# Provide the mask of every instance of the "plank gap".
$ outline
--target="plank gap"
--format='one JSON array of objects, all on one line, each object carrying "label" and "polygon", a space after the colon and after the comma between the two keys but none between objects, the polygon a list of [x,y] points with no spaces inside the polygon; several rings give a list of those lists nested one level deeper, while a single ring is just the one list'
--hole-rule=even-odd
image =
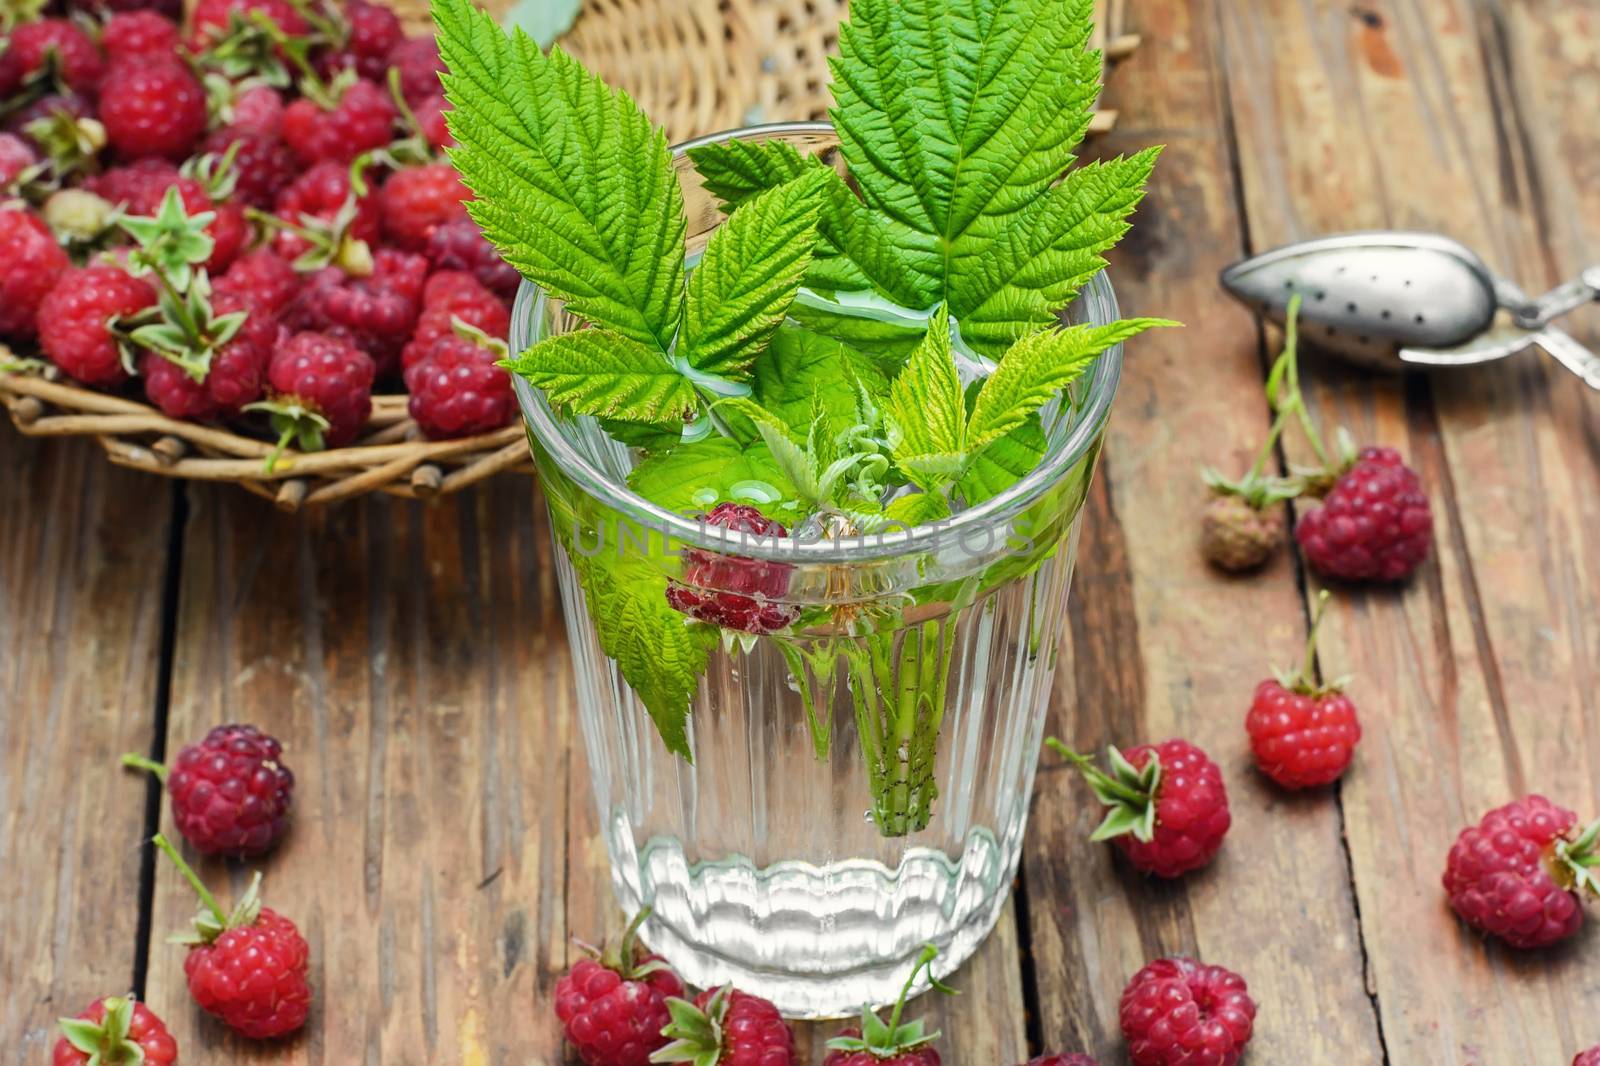
[{"label": "plank gap", "polygon": [[[183,551],[189,510],[187,490],[182,483],[175,483],[163,579],[151,742],[145,754],[156,763],[165,763],[167,727],[176,647]],[[154,774],[147,774],[143,834],[139,845],[141,852],[138,891],[138,904],[131,987],[141,1000],[145,997],[152,934],[157,855],[151,839],[159,831],[163,784]]]},{"label": "plank gap", "polygon": [[1018,945],[1017,962],[1020,972],[1024,1017],[1024,1029],[1028,1058],[1045,1053],[1041,1006],[1038,987],[1038,979],[1033,950],[1032,923],[1026,872],[1026,856],[1019,858],[1013,885],[1014,912],[1016,916]]}]

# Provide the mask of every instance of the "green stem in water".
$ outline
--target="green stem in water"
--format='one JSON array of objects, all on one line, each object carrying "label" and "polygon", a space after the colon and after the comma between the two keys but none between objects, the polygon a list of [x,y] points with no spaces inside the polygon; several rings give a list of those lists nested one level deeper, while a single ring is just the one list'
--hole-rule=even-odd
[{"label": "green stem in water", "polygon": [[132,753],[121,755],[121,764],[125,767],[149,772],[153,774],[164,784],[167,780],[168,768],[164,765],[142,756]]},{"label": "green stem in water", "polygon": [[172,860],[186,880],[197,893],[206,907],[215,916],[218,926],[225,929],[228,925],[228,915],[220,906],[214,896],[195,872],[163,834],[157,833],[152,839],[152,843]]}]

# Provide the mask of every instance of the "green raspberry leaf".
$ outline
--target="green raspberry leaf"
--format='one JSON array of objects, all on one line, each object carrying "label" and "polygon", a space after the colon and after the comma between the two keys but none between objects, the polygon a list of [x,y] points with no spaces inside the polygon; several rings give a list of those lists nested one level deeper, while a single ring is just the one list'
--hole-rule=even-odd
[{"label": "green raspberry leaf", "polygon": [[993,373],[985,380],[979,392],[967,428],[967,444],[974,452],[1010,433],[1092,365],[1101,353],[1126,339],[1155,326],[1177,325],[1167,320],[1142,318],[1114,322],[1103,326],[1078,325],[1060,329],[1044,329],[1020,339],[1004,354]]},{"label": "green raspberry leaf", "polygon": [[580,413],[638,423],[679,424],[692,420],[699,406],[692,383],[658,352],[620,333],[603,329],[587,329],[548,338],[501,364],[545,391],[551,403]]},{"label": "green raspberry leaf", "polygon": [[1093,0],[853,0],[849,22],[841,28],[840,55],[831,61],[836,106],[832,113],[845,156],[868,204],[907,228],[903,253],[941,297],[965,259],[975,254],[1065,171],[1086,128],[1097,91],[1101,57],[1087,48]]},{"label": "green raspberry leaf", "polygon": [[901,247],[912,242],[905,228],[867,207],[833,169],[814,157],[804,156],[787,141],[769,140],[764,142],[732,141],[706,145],[689,152],[706,187],[723,202],[724,210],[733,213],[759,193],[811,172],[825,174],[816,253],[805,279],[809,287],[826,291],[859,291],[875,287],[906,306],[923,307],[933,302],[934,291],[924,275],[913,270]]},{"label": "green raspberry leaf", "polygon": [[813,256],[823,172],[815,171],[756,196],[711,235],[701,262],[689,280],[683,346],[688,362],[702,372],[741,379],[784,319]]},{"label": "green raspberry leaf", "polygon": [[628,484],[635,492],[672,513],[689,516],[707,513],[720,502],[734,502],[758,506],[764,514],[782,521],[794,517],[797,492],[764,444],[743,446],[727,438],[713,436],[700,441],[681,444],[667,452],[644,460],[629,475]]},{"label": "green raspberry leaf", "polygon": [[442,58],[449,70],[442,78],[450,105],[449,124],[458,145],[449,156],[476,197],[467,204],[472,215],[504,256],[522,274],[564,300],[568,309],[583,319],[611,329],[654,351],[666,354],[677,332],[682,308],[686,216],[666,140],[625,93],[611,89],[556,46],[547,57],[522,29],[506,34],[470,0],[437,0],[433,7]]},{"label": "green raspberry leaf", "polygon": [[582,585],[591,617],[598,620],[595,628],[604,653],[615,661],[624,679],[642,701],[668,750],[692,762],[687,733],[690,706],[720,635],[716,627],[692,623],[665,602],[666,580],[656,562],[635,556],[618,558],[606,552],[589,559],[575,552],[569,554]]},{"label": "green raspberry leaf", "polygon": [[960,323],[963,339],[981,354],[995,356],[1024,333],[1052,324],[1086,282],[1106,266],[1102,257],[1129,229],[1127,220],[1139,203],[1160,149],[1152,148],[1130,157],[1092,163],[1069,172],[1062,182],[1041,195],[949,278],[951,311]]},{"label": "green raspberry leaf", "polygon": [[858,383],[872,396],[882,395],[888,383],[872,363],[849,345],[790,325],[780,329],[753,367],[753,398],[798,435],[807,432],[815,417],[814,402],[821,402],[834,426],[846,427],[860,420]]},{"label": "green raspberry leaf", "polygon": [[891,450],[897,462],[908,456],[962,453],[966,448],[965,411],[962,388],[952,354],[948,315],[942,306],[930,322],[926,336],[912,353],[905,368],[891,386],[884,403],[884,413],[889,423]]},{"label": "green raspberry leaf", "polygon": [[967,506],[976,506],[1007,490],[1039,466],[1049,446],[1036,412],[1007,433],[976,452],[958,484],[959,490]]}]

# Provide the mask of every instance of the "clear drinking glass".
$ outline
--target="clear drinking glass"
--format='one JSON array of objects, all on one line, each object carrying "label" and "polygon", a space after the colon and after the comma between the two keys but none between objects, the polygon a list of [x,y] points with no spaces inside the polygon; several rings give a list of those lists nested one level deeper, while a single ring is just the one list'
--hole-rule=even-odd
[{"label": "clear drinking glass", "polygon": [[[616,896],[625,913],[653,907],[641,937],[695,986],[733,982],[797,1017],[836,1017],[895,998],[926,942],[940,948],[934,972],[944,976],[969,958],[997,921],[1018,862],[1065,611],[1081,513],[1120,373],[1119,347],[1044,412],[1045,459],[1011,489],[942,523],[857,536],[759,539],[667,512],[628,490],[625,480],[639,454],[608,436],[592,419],[556,417],[540,392],[518,379],[517,393],[551,513],[582,728]],[[783,603],[826,610],[827,623],[784,634],[724,637],[693,700],[688,734],[693,763],[672,754],[603,646],[571,557],[600,551],[633,553],[628,580],[651,586],[682,578],[686,560],[731,556],[732,582],[777,580]],[[522,286],[510,331],[513,352],[579,324],[535,286]],[[690,263],[725,216],[695,176],[683,145],[675,153],[687,203]],[[838,141],[828,125],[809,123],[736,130],[707,140],[778,138],[831,161]],[[1097,275],[1067,313],[1072,322],[1105,323],[1118,317],[1111,286]]]}]

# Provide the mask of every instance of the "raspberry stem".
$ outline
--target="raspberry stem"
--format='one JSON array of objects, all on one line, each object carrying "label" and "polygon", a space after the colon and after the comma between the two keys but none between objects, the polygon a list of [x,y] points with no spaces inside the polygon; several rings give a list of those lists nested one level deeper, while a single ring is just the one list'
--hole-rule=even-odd
[{"label": "raspberry stem", "polygon": [[1318,633],[1326,612],[1326,607],[1331,595],[1326,588],[1319,592],[1307,638],[1301,672],[1301,677],[1307,684],[1311,682],[1316,663]]},{"label": "raspberry stem", "polygon": [[132,753],[122,755],[120,761],[122,766],[152,773],[165,785],[167,779],[168,768],[164,765],[142,756]]},{"label": "raspberry stem", "polygon": [[152,838],[152,843],[172,860],[180,872],[199,896],[203,904],[214,916],[219,927],[224,929],[228,927],[228,916],[213,895],[190,865],[185,861],[173,845],[162,834],[158,833]]}]

